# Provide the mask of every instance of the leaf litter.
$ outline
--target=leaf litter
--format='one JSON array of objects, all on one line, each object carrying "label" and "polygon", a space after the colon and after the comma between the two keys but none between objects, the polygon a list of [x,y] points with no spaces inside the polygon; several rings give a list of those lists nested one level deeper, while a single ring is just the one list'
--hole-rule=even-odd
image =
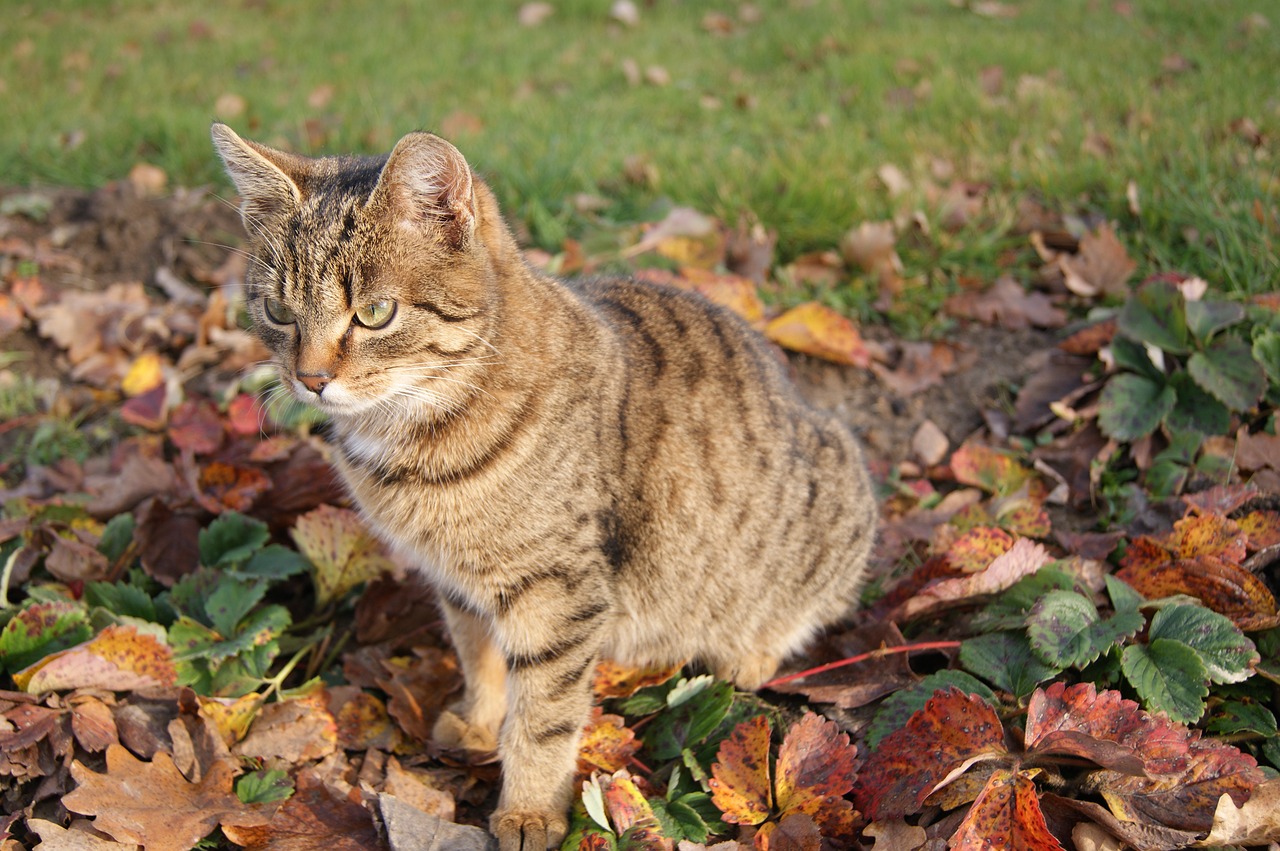
[{"label": "leaf litter", "polygon": [[[1280,475],[1264,395],[1275,381],[1270,302],[1225,308],[1190,277],[1140,282],[1119,234],[1104,222],[1082,232],[1041,209],[1026,240],[1043,265],[964,283],[939,309],[958,329],[945,339],[902,340],[833,309],[826,295],[863,280],[881,311],[902,309],[914,275],[901,242],[968,228],[985,214],[986,187],[957,181],[942,188],[887,166],[878,177],[903,205],[919,190],[937,209],[885,222],[856,223],[840,246],[776,267],[769,231],[687,209],[537,258],[553,269],[638,264],[640,276],[697,292],[753,323],[792,355],[802,392],[860,424],[885,497],[877,602],[757,697],[691,672],[601,666],[579,760],[581,793],[565,848],[868,847],[888,840],[1067,847],[1075,829],[1158,849],[1203,841],[1275,841],[1274,788],[1258,767],[1280,765],[1271,683],[1280,681],[1274,566],[1280,541]],[[89,195],[92,218],[56,249],[45,237],[75,203],[68,191],[49,194],[44,221],[8,212],[1,330],[35,361],[21,374],[6,367],[1,388],[34,376],[56,391],[0,434],[6,510],[0,529],[8,606],[0,640],[0,663],[15,690],[0,693],[0,776],[11,802],[9,826],[42,846],[187,848],[212,833],[237,847],[378,847],[381,821],[394,848],[406,830],[480,848],[499,768],[437,749],[430,728],[462,680],[429,597],[362,526],[328,469],[328,449],[303,412],[260,401],[259,348],[235,321],[238,275],[235,257],[184,239],[188,233],[235,233],[234,212],[140,170],[136,179]],[[106,434],[49,456],[33,454],[34,425],[72,414]],[[1174,395],[1150,431],[1115,429],[1135,378]],[[137,252],[92,237],[129,215],[149,223]],[[1068,507],[1101,504],[1106,532],[1090,530]],[[528,4],[519,12],[526,26],[550,25],[551,4]],[[1049,338],[1090,304],[1109,317]],[[1207,395],[1223,406],[1223,424],[1188,414]],[[1179,449],[1187,429],[1206,438],[1202,452]],[[810,299],[788,297],[780,278],[802,287]],[[1014,400],[995,393],[1003,381],[1023,388]]]}]

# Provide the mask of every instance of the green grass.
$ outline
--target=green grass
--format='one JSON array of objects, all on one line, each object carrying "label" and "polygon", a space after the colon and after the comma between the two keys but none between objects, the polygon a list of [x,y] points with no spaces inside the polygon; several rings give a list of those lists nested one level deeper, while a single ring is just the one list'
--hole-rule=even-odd
[{"label": "green grass", "polygon": [[[739,2],[641,2],[641,23],[631,30],[609,19],[605,0],[556,0],[554,15],[537,28],[517,25],[516,2],[366,4],[293,0],[219,3],[44,0],[7,7],[0,79],[6,131],[0,138],[1,182],[93,185],[121,177],[139,160],[158,164],[178,183],[223,182],[206,136],[209,121],[220,116],[251,137],[306,153],[387,150],[404,130],[473,126],[451,134],[535,241],[553,247],[585,226],[568,201],[577,192],[603,194],[614,202],[609,219],[632,220],[661,198],[734,219],[748,210],[780,233],[783,256],[834,245],[851,224],[894,212],[874,170],[889,162],[920,179],[936,157],[951,162],[960,178],[991,183],[997,196],[1033,192],[1060,207],[1096,210],[1121,221],[1148,269],[1175,268],[1196,272],[1236,293],[1280,287],[1276,244],[1278,178],[1274,141],[1280,134],[1275,75],[1280,63],[1280,15],[1271,0],[1134,0],[1131,16],[1116,13],[1111,2],[1016,2],[1014,18],[985,18],[941,0],[756,0],[762,19],[722,37],[705,32],[701,19],[712,9],[737,20]],[[670,85],[628,84],[622,59],[667,69]],[[994,101],[980,90],[979,72],[990,65],[1004,68],[1004,93]],[[623,163],[644,156],[657,178],[650,184],[628,181]],[[1256,152],[1230,125],[1249,118],[1268,141]],[[227,93],[245,99],[243,114],[217,116],[216,102]],[[1142,217],[1128,214],[1123,190],[1131,179],[1140,189]],[[1182,74],[1164,71],[1161,61],[1177,53],[1193,65]],[[1082,151],[1090,137],[1105,139],[1111,153],[1099,156]],[[307,101],[319,86],[333,86],[332,99],[318,108]],[[1270,29],[1242,26],[1251,14],[1269,17]]]}]

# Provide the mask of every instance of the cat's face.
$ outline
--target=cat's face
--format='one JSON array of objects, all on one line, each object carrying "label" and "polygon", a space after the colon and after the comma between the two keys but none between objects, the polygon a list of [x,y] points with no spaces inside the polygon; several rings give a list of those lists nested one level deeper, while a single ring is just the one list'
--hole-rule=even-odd
[{"label": "cat's face", "polygon": [[244,201],[242,209],[253,255],[246,275],[245,300],[256,331],[274,355],[283,382],[299,398],[339,418],[388,415],[398,419],[430,418],[460,407],[476,390],[480,374],[497,356],[487,338],[493,305],[486,255],[474,236],[475,205],[468,166],[451,145],[425,133],[406,137],[388,159],[303,159],[245,142],[223,125],[214,125],[214,141]]}]

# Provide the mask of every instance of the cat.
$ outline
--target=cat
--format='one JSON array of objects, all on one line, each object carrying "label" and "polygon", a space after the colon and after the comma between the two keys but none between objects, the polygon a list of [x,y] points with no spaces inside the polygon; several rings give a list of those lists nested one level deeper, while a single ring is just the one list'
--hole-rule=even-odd
[{"label": "cat", "polygon": [[434,586],[465,677],[464,697],[440,716],[433,733],[439,743],[501,754],[504,780],[490,827],[503,851],[540,851],[565,836],[580,733],[590,714],[592,672],[601,656],[656,665],[695,659],[746,690],[761,687],[785,658],[857,605],[878,513],[859,445],[844,423],[803,403],[771,345],[736,316],[680,289],[626,279],[559,281],[527,265],[491,193],[452,144],[430,133],[410,133],[387,156],[305,158],[242,139],[224,124],[213,124],[212,139],[238,192],[253,259],[245,276],[245,298],[256,332],[274,355],[283,383],[330,417],[342,474],[355,503],[378,534],[416,562]]}]

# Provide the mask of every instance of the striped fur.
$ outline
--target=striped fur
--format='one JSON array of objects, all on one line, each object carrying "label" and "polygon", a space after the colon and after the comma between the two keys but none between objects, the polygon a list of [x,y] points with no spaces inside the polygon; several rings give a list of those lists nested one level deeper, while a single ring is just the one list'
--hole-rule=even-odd
[{"label": "striped fur", "polygon": [[[759,686],[818,630],[844,616],[856,600],[874,534],[875,506],[858,445],[844,424],[802,403],[769,345],[735,317],[683,291],[626,280],[556,281],[525,265],[491,194],[450,144],[427,134],[410,134],[385,158],[308,160],[269,150],[215,124],[214,142],[239,190],[255,259],[246,280],[250,311],[288,386],[331,416],[350,492],[370,523],[391,543],[414,558],[436,587],[467,681],[466,697],[435,728],[438,741],[483,750],[498,746],[504,763],[503,792],[492,825],[503,849],[540,849],[563,836],[579,733],[590,711],[590,673],[602,655],[644,664],[696,659],[747,689]],[[352,320],[357,307],[392,300],[397,312],[385,328],[369,329]],[[263,310],[267,299],[293,316],[293,323],[274,322]]]}]

